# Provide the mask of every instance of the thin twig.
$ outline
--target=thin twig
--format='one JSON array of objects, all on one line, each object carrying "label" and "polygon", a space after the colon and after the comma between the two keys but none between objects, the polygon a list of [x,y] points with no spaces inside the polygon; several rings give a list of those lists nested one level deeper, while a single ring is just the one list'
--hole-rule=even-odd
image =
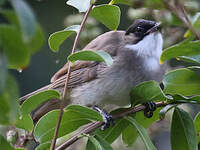
[{"label": "thin twig", "polygon": [[[200,34],[196,31],[192,25],[192,24],[184,8],[184,5],[178,0],[176,5],[172,6],[169,2],[168,0],[163,0],[163,4],[164,3],[166,8],[170,10],[173,14],[181,20],[187,27],[196,37],[199,41],[200,39]],[[179,10],[178,8],[179,6]]]},{"label": "thin twig", "polygon": [[[54,150],[55,148],[56,141],[59,129],[63,114],[64,110],[63,110],[66,102],[67,100],[68,92],[67,88],[71,73],[71,66],[69,62],[68,63],[68,70],[65,84],[62,97],[62,102],[60,107],[60,111],[57,123],[54,134],[50,149],[50,150]],[[85,15],[84,16],[84,17],[81,23],[80,29],[77,34],[74,42],[71,54],[73,54],[75,52],[80,36],[81,31],[82,31],[88,17],[91,10],[92,10],[94,3],[92,3],[89,8]]]},{"label": "thin twig", "polygon": [[[90,123],[83,129],[72,137],[62,144],[55,149],[58,150],[63,150],[71,145],[79,139],[80,135],[85,134],[89,134],[96,130],[97,128],[101,127],[104,123],[105,122],[96,121],[98,122],[94,122]],[[113,114],[113,119],[119,119],[131,114],[141,111],[142,111],[146,108],[145,107],[144,105],[141,105],[139,106],[125,110],[125,111],[118,113],[114,115]],[[163,107],[167,105],[168,105],[168,103],[163,101],[161,102],[157,102],[156,105],[158,107]]]}]

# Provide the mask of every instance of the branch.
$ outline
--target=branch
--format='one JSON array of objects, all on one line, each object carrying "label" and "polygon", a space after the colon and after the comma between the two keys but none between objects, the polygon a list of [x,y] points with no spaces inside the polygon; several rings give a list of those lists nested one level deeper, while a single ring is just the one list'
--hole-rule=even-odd
[{"label": "branch", "polygon": [[[54,150],[55,148],[56,141],[59,129],[63,114],[64,110],[63,110],[65,106],[65,102],[66,104],[68,100],[69,101],[67,98],[68,92],[67,88],[71,73],[71,65],[72,64],[68,63],[68,68],[67,75],[66,79],[63,93],[62,97],[62,101],[60,107],[60,111],[57,123],[54,134],[50,149],[50,150]],[[81,31],[82,31],[88,17],[90,12],[92,9],[95,2],[91,4],[88,10],[84,16],[84,17],[81,23],[80,29],[77,34],[74,42],[71,54],[73,54],[74,53],[78,43],[80,36]]]},{"label": "branch", "polygon": [[163,4],[164,3],[166,8],[169,10],[184,23],[191,32],[195,35],[198,40],[200,40],[200,34],[196,31],[192,25],[192,24],[184,8],[184,5],[178,0],[176,0],[176,5],[172,6],[169,2],[168,0],[163,0]]},{"label": "branch", "polygon": [[[97,128],[101,127],[104,123],[105,122],[96,121],[98,122],[94,122],[90,123],[80,131],[72,137],[62,144],[55,149],[58,150],[63,150],[71,145],[79,139],[82,134],[89,134],[96,130]],[[142,111],[146,108],[145,107],[144,105],[139,105],[141,106],[134,107],[121,112],[114,115],[113,114],[113,119],[119,119],[137,112]],[[168,103],[164,101],[162,102],[157,102],[156,105],[158,107],[163,107],[167,105],[168,105]]]}]

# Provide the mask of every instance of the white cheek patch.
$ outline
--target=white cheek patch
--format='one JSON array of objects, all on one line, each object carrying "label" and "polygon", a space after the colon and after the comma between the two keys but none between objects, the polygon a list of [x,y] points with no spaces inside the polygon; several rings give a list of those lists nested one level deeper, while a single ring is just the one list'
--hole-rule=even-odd
[{"label": "white cheek patch", "polygon": [[160,66],[159,61],[162,51],[163,45],[163,41],[161,33],[157,32],[153,32],[155,33],[152,33],[143,38],[141,41],[136,44],[128,44],[124,47],[136,52],[138,56],[143,57],[144,59],[144,63],[145,69],[152,71],[154,71],[158,70]]},{"label": "white cheek patch", "polygon": [[156,32],[152,33],[146,36],[146,37],[136,44],[128,44],[124,47],[130,49],[137,52],[138,55],[145,56],[156,57],[160,57],[160,56],[162,52],[163,42],[162,36],[159,32]]}]

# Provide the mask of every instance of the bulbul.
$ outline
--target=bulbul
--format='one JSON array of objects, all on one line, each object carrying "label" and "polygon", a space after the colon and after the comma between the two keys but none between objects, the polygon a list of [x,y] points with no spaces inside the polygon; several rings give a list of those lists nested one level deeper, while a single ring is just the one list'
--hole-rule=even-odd
[{"label": "bulbul", "polygon": [[[112,66],[107,66],[104,62],[84,61],[77,61],[72,68],[72,70],[68,86],[70,91],[68,96],[69,98],[69,104],[78,104],[86,106],[97,106],[108,111],[112,110],[112,108],[125,106],[130,104],[130,93],[133,88],[140,83],[145,81],[152,80],[159,82],[161,81],[165,72],[165,67],[159,63],[160,58],[163,46],[163,39],[160,30],[160,24],[156,22],[142,19],[138,19],[125,31],[110,31],[99,36],[90,42],[83,50],[90,50],[95,51],[102,50],[110,54],[114,60]],[[28,97],[34,94],[47,89],[56,89],[62,93],[65,82],[68,64],[67,64],[57,72],[51,79],[51,84],[21,98],[22,102]],[[34,111],[33,119],[36,120],[51,109],[59,108],[59,100],[52,100],[45,103]]]}]

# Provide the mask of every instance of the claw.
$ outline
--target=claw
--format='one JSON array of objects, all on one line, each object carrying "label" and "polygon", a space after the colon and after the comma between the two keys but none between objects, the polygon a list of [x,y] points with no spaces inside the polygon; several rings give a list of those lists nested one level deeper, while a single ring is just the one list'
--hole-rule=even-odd
[{"label": "claw", "polygon": [[105,130],[107,128],[111,126],[109,125],[114,125],[115,124],[113,119],[112,115],[109,114],[101,109],[97,106],[93,106],[93,109],[100,113],[102,116],[104,120],[104,125],[101,126],[101,130]]},{"label": "claw", "polygon": [[148,102],[144,104],[146,108],[145,108],[144,112],[144,116],[148,117],[146,118],[151,118],[153,115],[153,113],[156,109],[157,108],[155,103],[151,101],[149,102]]}]

